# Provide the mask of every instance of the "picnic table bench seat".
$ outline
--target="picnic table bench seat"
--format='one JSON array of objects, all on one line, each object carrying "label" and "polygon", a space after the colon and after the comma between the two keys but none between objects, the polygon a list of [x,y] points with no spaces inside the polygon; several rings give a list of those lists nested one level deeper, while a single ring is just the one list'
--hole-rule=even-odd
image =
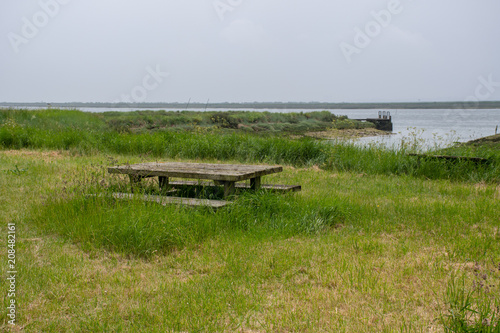
[{"label": "picnic table bench seat", "polygon": [[111,193],[110,196],[115,199],[131,200],[138,199],[144,201],[150,202],[154,202],[165,206],[170,204],[174,204],[188,206],[192,207],[197,206],[205,206],[217,209],[224,207],[232,203],[228,201],[222,200],[214,200],[204,199],[190,198],[176,197],[157,195],[149,195],[147,194],[141,195],[130,193]]}]

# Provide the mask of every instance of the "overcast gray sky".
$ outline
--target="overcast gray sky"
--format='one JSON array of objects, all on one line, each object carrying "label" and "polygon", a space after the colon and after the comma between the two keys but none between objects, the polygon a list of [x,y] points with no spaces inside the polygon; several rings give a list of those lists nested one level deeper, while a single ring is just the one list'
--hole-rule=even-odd
[{"label": "overcast gray sky", "polygon": [[423,101],[500,100],[500,0],[206,0],[0,0],[0,101],[15,102],[112,102],[129,100],[133,102],[204,102],[208,99],[213,102],[293,101],[350,102]]}]

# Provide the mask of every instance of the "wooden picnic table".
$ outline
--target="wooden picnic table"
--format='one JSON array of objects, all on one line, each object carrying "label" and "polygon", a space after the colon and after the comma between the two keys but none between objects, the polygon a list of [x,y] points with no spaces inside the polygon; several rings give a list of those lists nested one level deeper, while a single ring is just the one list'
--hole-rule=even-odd
[{"label": "wooden picnic table", "polygon": [[[284,171],[281,166],[251,165],[210,164],[198,163],[165,162],[167,163],[155,162],[150,163],[144,163],[116,166],[108,168],[109,173],[129,175],[132,186],[144,178],[153,177],[159,177],[159,185],[162,190],[167,189],[170,182],[169,177],[206,180],[212,180],[218,185],[224,185],[224,197],[227,198],[235,193],[236,183],[241,181],[250,180],[250,189],[257,190],[261,188],[261,177],[267,175]],[[300,190],[300,186],[296,186],[291,190]],[[176,182],[176,184],[180,184],[181,182]],[[182,182],[187,184],[189,182]],[[283,187],[284,185],[277,185]]]}]

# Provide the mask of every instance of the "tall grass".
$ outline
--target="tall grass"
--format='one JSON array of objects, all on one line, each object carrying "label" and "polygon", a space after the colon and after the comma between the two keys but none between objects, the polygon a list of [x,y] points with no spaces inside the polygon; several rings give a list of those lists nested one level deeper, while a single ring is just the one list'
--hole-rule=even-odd
[{"label": "tall grass", "polygon": [[133,133],[113,130],[95,115],[76,111],[25,111],[1,110],[0,115],[0,147],[13,149],[28,148],[62,149],[81,154],[90,154],[98,152],[140,155],[147,155],[153,158],[173,158],[235,160],[246,163],[274,163],[298,166],[318,165],[327,170],[351,171],[369,174],[383,174],[396,175],[405,174],[433,179],[451,179],[473,181],[496,181],[500,179],[500,156],[495,148],[490,148],[492,163],[480,165],[470,162],[455,163],[447,161],[427,159],[419,159],[407,155],[408,150],[404,147],[398,150],[390,150],[375,146],[361,147],[343,142],[331,143],[318,141],[310,138],[292,139],[278,135],[258,135],[246,133],[229,133],[221,131],[164,131]]},{"label": "tall grass", "polygon": [[260,192],[256,194],[243,194],[237,202],[219,211],[215,214],[212,209],[203,207],[195,209],[178,206],[163,206],[153,203],[147,203],[140,199],[125,202],[112,199],[108,196],[65,195],[53,196],[33,217],[30,223],[40,228],[45,233],[53,233],[79,244],[86,250],[101,248],[124,254],[145,257],[174,250],[197,245],[208,239],[224,235],[238,234],[244,232],[260,238],[275,237],[290,237],[300,235],[309,235],[324,232],[344,220],[348,210],[339,203],[332,203],[326,207],[318,202],[307,202],[302,199]]}]

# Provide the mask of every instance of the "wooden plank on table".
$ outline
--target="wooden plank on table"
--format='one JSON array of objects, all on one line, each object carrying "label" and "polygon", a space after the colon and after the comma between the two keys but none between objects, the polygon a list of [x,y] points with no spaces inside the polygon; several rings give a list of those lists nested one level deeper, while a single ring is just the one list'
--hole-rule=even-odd
[{"label": "wooden plank on table", "polygon": [[189,163],[171,162],[167,163],[151,162],[153,163],[145,163],[117,166],[108,168],[109,173],[127,174],[144,177],[152,177],[156,176],[201,179],[206,179],[222,181],[239,181],[251,178],[255,178],[274,173],[280,172],[284,169],[280,166],[246,165],[217,164]]},{"label": "wooden plank on table", "polygon": [[143,201],[154,202],[165,206],[169,204],[173,204],[189,206],[204,206],[211,207],[215,209],[221,208],[231,203],[231,202],[220,200],[214,200],[202,199],[188,198],[174,197],[154,195],[136,195],[128,193],[112,193],[111,196],[116,199],[123,199],[132,200],[138,198]]}]

